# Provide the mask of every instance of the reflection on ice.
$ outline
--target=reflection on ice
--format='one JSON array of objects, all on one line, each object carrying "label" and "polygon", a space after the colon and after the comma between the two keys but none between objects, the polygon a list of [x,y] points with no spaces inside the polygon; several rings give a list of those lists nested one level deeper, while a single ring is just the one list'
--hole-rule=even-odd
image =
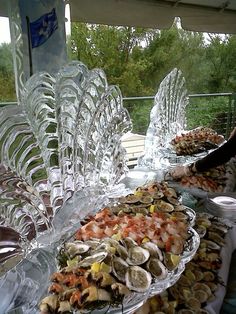
[{"label": "reflection on ice", "polygon": [[185,86],[185,79],[181,71],[175,68],[163,79],[160,85],[154,101],[154,105],[150,114],[150,123],[146,135],[144,156],[139,159],[138,166],[148,167],[150,169],[157,169],[168,168],[170,164],[169,155],[171,154],[170,145],[171,140],[176,134],[185,129],[186,126],[185,109],[188,103],[187,90]]}]

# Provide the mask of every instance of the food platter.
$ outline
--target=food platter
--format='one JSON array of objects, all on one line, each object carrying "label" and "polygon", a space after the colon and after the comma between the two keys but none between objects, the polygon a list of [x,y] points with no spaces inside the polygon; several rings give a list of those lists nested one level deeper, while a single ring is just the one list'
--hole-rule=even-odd
[{"label": "food platter", "polygon": [[[81,226],[74,236],[59,246],[59,253],[57,257],[59,264],[57,272],[53,273],[48,287],[49,293],[40,303],[41,311],[48,310],[55,314],[63,305],[71,313],[76,310],[95,313],[106,313],[109,308],[109,313],[133,313],[148,297],[160,293],[175,283],[185,269],[185,265],[195,254],[200,242],[197,232],[191,227],[194,223],[195,215],[191,209],[181,205],[174,190],[167,187],[166,183],[158,183],[138,188],[132,193],[112,201],[96,212],[94,216],[88,216],[81,222]],[[75,290],[68,292],[68,285]],[[81,286],[73,286],[79,280]],[[119,291],[115,293],[114,289],[119,286]],[[166,202],[168,197],[172,204]],[[51,303],[57,303],[56,307]],[[95,289],[96,293],[91,292]]]},{"label": "food platter", "polygon": [[[234,229],[233,225],[228,219],[224,219],[205,213],[196,213],[196,222],[194,227],[200,235],[200,245],[196,253],[191,261],[186,266],[178,281],[164,292],[158,295],[152,296],[138,312],[150,314],[156,312],[185,314],[188,313],[203,313],[201,314],[217,313],[221,307],[227,282],[228,270],[225,269],[230,267],[230,260],[231,252],[226,253],[229,249],[228,245],[230,237],[234,238]],[[233,244],[229,251],[234,249]]]}]

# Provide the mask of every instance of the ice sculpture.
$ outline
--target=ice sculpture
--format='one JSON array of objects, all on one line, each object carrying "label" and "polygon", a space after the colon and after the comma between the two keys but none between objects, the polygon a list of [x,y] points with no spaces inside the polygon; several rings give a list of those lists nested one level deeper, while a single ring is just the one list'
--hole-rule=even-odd
[{"label": "ice sculpture", "polygon": [[108,85],[104,72],[98,69],[90,70],[83,64],[79,62],[72,62],[61,69],[56,76],[52,76],[47,73],[38,73],[31,77],[25,85],[19,105],[10,105],[2,109],[0,113],[0,153],[1,167],[0,225],[15,229],[23,241],[30,242],[52,228],[51,220],[75,191],[80,191],[85,187],[96,187],[101,186],[104,191],[118,182],[120,178],[128,169],[126,165],[125,152],[120,139],[125,132],[131,129],[131,124],[129,114],[123,106],[121,93],[118,87]]},{"label": "ice sculpture", "polygon": [[185,129],[186,120],[185,117],[185,109],[188,103],[187,90],[185,84],[185,79],[180,69],[174,68],[163,80],[160,85],[154,101],[154,105],[150,114],[150,123],[146,135],[144,155],[138,161],[138,166],[146,166],[153,169],[165,167],[169,163],[167,158],[170,142],[170,140],[180,131]]}]

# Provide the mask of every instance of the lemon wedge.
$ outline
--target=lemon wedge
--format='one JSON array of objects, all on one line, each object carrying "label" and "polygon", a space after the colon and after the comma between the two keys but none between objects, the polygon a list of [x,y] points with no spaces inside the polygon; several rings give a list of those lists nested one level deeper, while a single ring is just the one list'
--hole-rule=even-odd
[{"label": "lemon wedge", "polygon": [[142,243],[145,243],[150,241],[150,239],[148,237],[144,237],[142,241]]},{"label": "lemon wedge", "polygon": [[157,208],[157,205],[150,205],[149,209],[150,213],[154,213]]},{"label": "lemon wedge", "polygon": [[91,271],[96,273],[100,271],[101,265],[100,263],[96,262],[94,262],[91,266]]},{"label": "lemon wedge", "polygon": [[180,261],[180,256],[179,255],[171,254],[170,255],[170,259],[174,267],[178,265]]}]

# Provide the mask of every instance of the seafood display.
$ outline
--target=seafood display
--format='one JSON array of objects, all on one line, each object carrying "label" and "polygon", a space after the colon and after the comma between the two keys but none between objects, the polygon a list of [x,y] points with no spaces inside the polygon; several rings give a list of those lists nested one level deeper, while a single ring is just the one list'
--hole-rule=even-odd
[{"label": "seafood display", "polygon": [[222,259],[220,253],[220,251],[225,242],[225,236],[231,227],[219,219],[208,214],[203,213],[201,214],[197,214],[195,228],[201,238],[200,245],[194,257],[190,262],[186,264],[185,269],[180,278],[175,284],[160,294],[149,299],[135,314],[150,314],[158,312],[159,313],[174,314],[209,313],[206,309],[206,303],[214,299],[214,294],[219,285],[223,285],[225,284],[218,275],[218,271],[222,264]]},{"label": "seafood display", "polygon": [[177,273],[176,280],[184,269],[184,265],[195,253],[199,244],[199,236],[192,248],[190,244],[193,235],[191,226],[195,217],[181,203],[179,196],[176,191],[168,186],[164,181],[137,188],[134,193],[118,199],[109,204],[94,215],[87,218],[71,240],[61,246],[58,256],[59,270],[51,276],[51,284],[48,289],[49,295],[44,298],[39,305],[41,313],[55,313],[72,312],[76,310],[92,310],[108,306],[114,307],[119,305],[131,294],[142,294],[148,297],[153,284],[158,283],[164,289],[171,285],[170,277]]},{"label": "seafood display", "polygon": [[215,168],[210,169],[209,171],[189,176],[184,176],[179,180],[180,184],[186,187],[192,188],[196,188],[201,189],[207,192],[223,192],[226,182],[226,166],[222,165]]},{"label": "seafood display", "polygon": [[224,142],[224,137],[221,135],[217,134],[213,129],[205,127],[201,127],[194,129],[185,133],[183,133],[180,135],[176,135],[174,139],[171,142],[176,153],[179,156],[191,155],[199,153],[210,150],[211,149],[217,148],[220,144]]}]

